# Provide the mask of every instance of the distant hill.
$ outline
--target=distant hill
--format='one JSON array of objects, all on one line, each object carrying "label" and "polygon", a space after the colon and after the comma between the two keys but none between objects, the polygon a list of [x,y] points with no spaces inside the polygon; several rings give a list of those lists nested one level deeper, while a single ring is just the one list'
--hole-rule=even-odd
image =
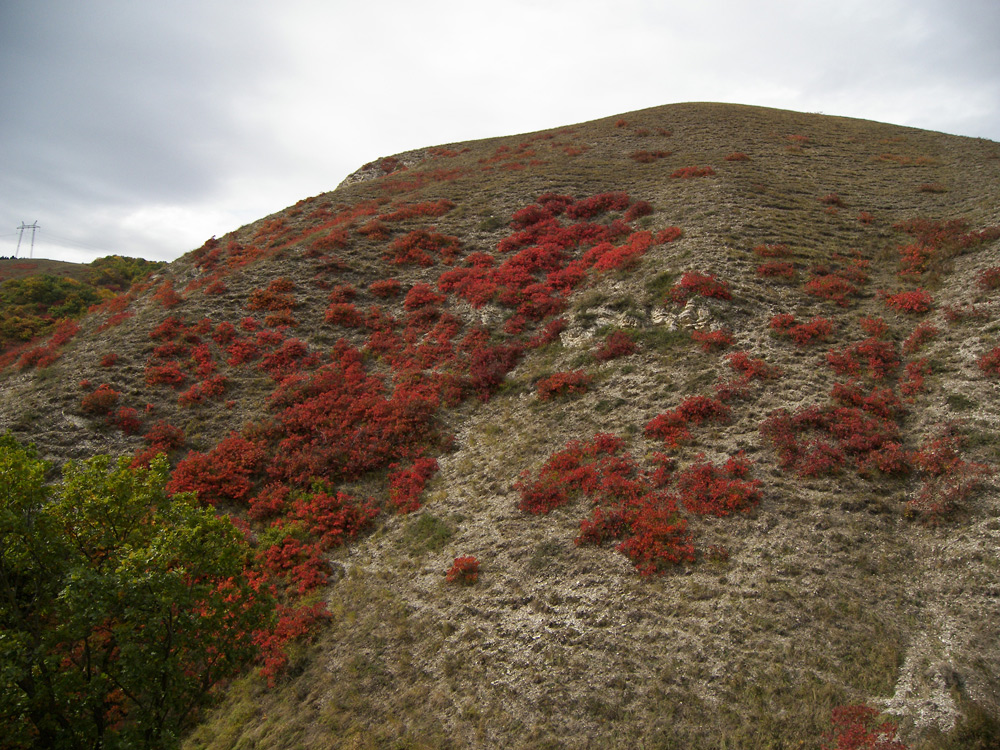
[{"label": "distant hill", "polygon": [[[431,147],[371,161],[337,187],[233,231],[103,299],[87,314],[8,359],[0,377],[0,424],[55,463],[101,453],[171,456],[173,485],[244,521],[258,549],[256,565],[281,593],[286,663],[241,677],[187,739],[187,747],[643,748],[778,748],[836,746],[838,706],[868,706],[911,748],[995,747],[1000,734],[1000,493],[1000,144],[868,121],[736,105],[693,103],[654,108],[537,133]],[[330,617],[307,628],[306,608],[322,604]]]},{"label": "distant hill", "polygon": [[91,306],[125,291],[134,283],[145,278],[165,263],[118,256],[107,256],[86,265],[43,259],[0,258],[0,361],[11,361],[36,338],[50,334],[60,320],[79,318]]}]

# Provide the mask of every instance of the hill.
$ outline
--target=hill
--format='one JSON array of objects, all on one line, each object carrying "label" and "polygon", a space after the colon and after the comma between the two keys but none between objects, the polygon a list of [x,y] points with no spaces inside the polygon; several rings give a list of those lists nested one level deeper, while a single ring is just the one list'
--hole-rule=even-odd
[{"label": "hill", "polygon": [[242,677],[188,740],[189,747],[816,747],[839,706],[868,706],[893,719],[910,748],[991,747],[1000,735],[1000,505],[994,471],[1000,459],[1000,144],[866,121],[723,104],[683,104],[651,109],[550,131],[424,149],[367,163],[338,187],[209,242],[94,311],[3,371],[0,425],[56,463],[96,454],[169,453],[175,469],[170,484],[246,521],[263,571],[279,583],[288,614],[322,603],[330,616],[283,650],[284,669]]}]

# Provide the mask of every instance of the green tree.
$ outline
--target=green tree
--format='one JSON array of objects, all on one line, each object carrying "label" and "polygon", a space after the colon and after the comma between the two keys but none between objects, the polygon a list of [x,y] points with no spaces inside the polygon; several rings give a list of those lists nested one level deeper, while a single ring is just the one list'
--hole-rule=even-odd
[{"label": "green tree", "polygon": [[8,435],[0,440],[0,723],[13,729],[0,742],[11,747],[82,748],[172,747],[222,685],[255,657],[254,633],[272,622],[273,602],[246,571],[250,548],[228,519],[198,505],[192,495],[166,495],[167,462],[161,455],[146,470],[102,456],[64,467],[62,482],[50,487],[43,482],[48,467]]}]

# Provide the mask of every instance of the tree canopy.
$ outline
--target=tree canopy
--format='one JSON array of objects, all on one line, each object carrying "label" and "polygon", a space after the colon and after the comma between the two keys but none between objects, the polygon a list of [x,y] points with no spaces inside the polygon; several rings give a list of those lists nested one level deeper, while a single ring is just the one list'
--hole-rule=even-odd
[{"label": "tree canopy", "polygon": [[246,569],[251,555],[246,540],[227,518],[199,506],[192,494],[169,495],[164,491],[168,470],[163,455],[153,460],[149,468],[130,468],[129,461],[100,456],[64,466],[61,482],[46,483],[49,466],[38,458],[33,446],[22,446],[11,435],[0,436],[0,723],[5,729],[0,746],[15,748],[170,748],[194,721],[200,708],[256,655],[255,633],[272,623],[274,608],[269,594]]}]

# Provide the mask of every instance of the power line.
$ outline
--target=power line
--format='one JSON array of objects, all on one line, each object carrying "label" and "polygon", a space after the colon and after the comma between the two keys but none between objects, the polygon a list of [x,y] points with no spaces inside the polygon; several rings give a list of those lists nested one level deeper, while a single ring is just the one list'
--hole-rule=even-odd
[{"label": "power line", "polygon": [[26,225],[23,220],[19,228],[19,233],[17,247],[15,253],[15,257],[18,257],[19,252],[24,230],[29,228],[32,230],[31,237],[30,253],[29,258],[33,258],[33,251],[36,231],[39,227],[36,219],[31,225]]}]

